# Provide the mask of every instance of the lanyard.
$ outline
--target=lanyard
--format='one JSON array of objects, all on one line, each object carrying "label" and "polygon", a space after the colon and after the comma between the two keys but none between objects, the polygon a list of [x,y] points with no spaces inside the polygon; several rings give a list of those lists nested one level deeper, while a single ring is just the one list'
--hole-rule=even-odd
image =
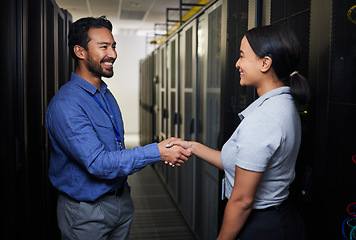
[{"label": "lanyard", "polygon": [[118,129],[116,118],[112,105],[109,99],[105,93],[104,94],[112,112],[113,116],[115,121],[113,122],[110,115],[104,106],[103,106],[95,95],[92,95],[88,92],[99,105],[109,118],[111,121],[113,125],[114,130],[116,138],[116,139],[119,143],[121,141],[121,137],[119,132]]}]

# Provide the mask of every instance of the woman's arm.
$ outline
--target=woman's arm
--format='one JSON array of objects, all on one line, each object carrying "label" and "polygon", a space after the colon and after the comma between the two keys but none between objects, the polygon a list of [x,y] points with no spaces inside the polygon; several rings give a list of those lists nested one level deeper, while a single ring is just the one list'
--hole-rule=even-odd
[{"label": "woman's arm", "polygon": [[248,217],[252,210],[252,206],[257,188],[262,176],[263,172],[254,172],[243,169],[235,165],[235,180],[234,185],[231,196],[226,206],[222,226],[217,240],[228,239],[235,239],[245,223]]},{"label": "woman's arm", "polygon": [[198,157],[220,169],[223,170],[223,166],[221,162],[221,152],[208,147],[200,143],[192,141],[188,141],[178,140],[177,141],[173,141],[166,145],[167,148],[171,147],[175,145],[178,145],[186,149]]}]

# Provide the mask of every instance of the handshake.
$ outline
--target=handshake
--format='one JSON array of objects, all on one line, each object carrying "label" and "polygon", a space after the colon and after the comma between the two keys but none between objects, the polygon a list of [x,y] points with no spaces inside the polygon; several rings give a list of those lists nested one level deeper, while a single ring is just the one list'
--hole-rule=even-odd
[{"label": "handshake", "polygon": [[159,150],[161,155],[161,159],[166,163],[164,164],[169,164],[171,167],[180,166],[192,155],[190,143],[181,139],[172,137],[173,138],[167,139],[159,143],[158,144]]}]

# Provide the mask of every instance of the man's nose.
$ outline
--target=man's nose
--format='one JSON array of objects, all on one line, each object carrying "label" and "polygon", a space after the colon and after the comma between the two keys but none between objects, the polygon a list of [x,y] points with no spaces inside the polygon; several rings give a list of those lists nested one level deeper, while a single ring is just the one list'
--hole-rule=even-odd
[{"label": "man's nose", "polygon": [[115,48],[110,48],[108,51],[108,52],[107,56],[111,58],[116,59],[117,57],[117,53]]}]

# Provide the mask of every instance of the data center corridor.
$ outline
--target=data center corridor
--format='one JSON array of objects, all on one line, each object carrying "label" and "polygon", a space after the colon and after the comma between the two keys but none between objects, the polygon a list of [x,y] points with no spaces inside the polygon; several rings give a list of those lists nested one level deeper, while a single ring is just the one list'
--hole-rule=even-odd
[{"label": "data center corridor", "polygon": [[179,211],[176,205],[172,200],[167,190],[163,184],[153,166],[147,166],[146,168],[130,176],[128,181],[131,188],[131,196],[133,200],[135,209],[134,217],[130,233],[130,240],[136,240],[143,239],[147,240],[160,239],[166,239],[177,240],[182,239],[186,240],[195,239],[195,238]]}]

